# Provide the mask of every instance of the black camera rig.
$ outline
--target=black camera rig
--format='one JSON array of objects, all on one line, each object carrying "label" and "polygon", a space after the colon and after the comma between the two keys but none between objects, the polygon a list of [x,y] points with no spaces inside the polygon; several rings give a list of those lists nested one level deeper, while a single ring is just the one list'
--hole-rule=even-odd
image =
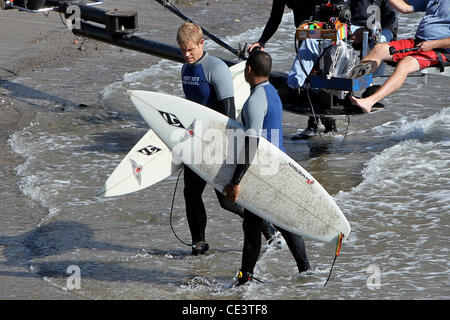
[{"label": "black camera rig", "polygon": [[326,22],[338,20],[342,23],[350,24],[351,19],[351,15],[350,6],[347,1],[341,1],[343,0],[335,1],[323,0],[322,3],[315,5],[314,11],[312,14],[311,20],[316,21],[321,21]]}]

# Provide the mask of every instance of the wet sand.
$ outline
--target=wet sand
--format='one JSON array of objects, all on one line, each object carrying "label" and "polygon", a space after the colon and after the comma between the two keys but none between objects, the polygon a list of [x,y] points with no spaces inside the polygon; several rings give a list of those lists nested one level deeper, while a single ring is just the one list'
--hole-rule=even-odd
[{"label": "wet sand", "polygon": [[[26,262],[26,251],[17,243],[25,241],[18,236],[29,232],[35,228],[39,218],[49,210],[44,208],[34,201],[24,196],[18,188],[18,178],[15,173],[15,168],[26,160],[12,153],[7,142],[11,134],[25,127],[35,119],[36,111],[27,104],[9,95],[1,84],[15,78],[25,71],[42,68],[49,64],[65,64],[68,56],[61,53],[62,44],[67,43],[67,30],[56,27],[59,17],[54,15],[42,20],[42,16],[26,14],[16,10],[0,11],[0,21],[3,30],[8,29],[11,33],[2,32],[1,38],[0,55],[0,173],[2,179],[2,186],[0,194],[0,264],[0,299],[28,299],[31,292],[42,299],[74,299],[78,297],[69,292],[65,292],[47,285],[42,279],[28,269]],[[6,218],[18,221],[14,228],[1,221]]]},{"label": "wet sand", "polygon": [[[308,254],[316,272],[309,276],[297,276],[288,250],[265,255],[259,263],[259,274],[267,281],[265,285],[256,284],[243,291],[220,292],[222,284],[230,281],[240,263],[242,234],[241,221],[222,215],[213,190],[205,198],[211,218],[208,227],[212,254],[192,260],[188,248],[182,248],[168,228],[168,199],[173,193],[175,181],[170,180],[147,193],[113,201],[96,201],[91,199],[111,170],[103,160],[118,161],[132,147],[146,127],[121,95],[127,87],[172,91],[179,68],[154,57],[75,37],[62,25],[58,14],[53,13],[48,17],[10,11],[0,11],[0,26],[14,32],[0,34],[0,100],[0,130],[2,187],[0,191],[0,299],[276,299],[277,303],[283,299],[446,299],[449,291],[440,285],[448,279],[447,192],[448,179],[441,169],[448,167],[448,110],[447,78],[430,77],[428,86],[409,82],[395,95],[386,100],[387,110],[371,115],[352,118],[346,143],[341,143],[345,126],[340,122],[340,135],[329,137],[325,151],[319,140],[304,142],[285,141],[290,154],[323,184],[345,212],[354,230],[339,259],[331,282],[323,289],[334,250],[308,240]],[[192,5],[180,5],[184,13],[224,40],[229,36],[252,41],[261,33],[252,31],[266,22],[269,0],[222,0],[206,2],[202,0]],[[128,9],[139,11],[139,34],[146,38],[172,44],[180,20],[152,1],[127,1]],[[292,59],[292,19],[268,47],[286,72]],[[68,265],[78,265],[82,271],[81,290],[70,291],[66,287]],[[367,271],[375,265],[381,269],[381,290],[369,289]],[[290,114],[285,123],[287,136],[303,126],[307,118]],[[175,219],[175,230],[184,238],[187,232],[181,201]],[[108,0],[104,8],[125,7],[124,1]],[[401,25],[404,30],[414,30],[419,20],[412,19]],[[147,71],[144,82],[135,87],[140,79],[128,80],[129,76],[141,75]],[[214,48],[216,55],[229,59],[231,55]],[[12,133],[14,151],[6,142]],[[81,40],[86,50],[80,50],[76,40]],[[154,82],[153,75],[163,78]],[[82,102],[87,108],[77,108]],[[239,10],[238,3],[246,4]]]},{"label": "wet sand", "polygon": [[[7,84],[22,76],[37,73],[49,67],[62,67],[73,64],[82,59],[92,58],[97,60],[106,59],[120,67],[127,64],[127,54],[119,54],[125,50],[91,40],[77,37],[62,25],[60,15],[54,12],[45,17],[41,14],[31,14],[14,10],[0,10],[0,26],[12,32],[1,32],[0,41],[0,175],[3,179],[0,191],[0,299],[65,299],[79,299],[76,294],[53,287],[47,283],[36,273],[29,269],[26,241],[39,224],[40,218],[48,214],[48,209],[24,195],[18,186],[19,178],[16,174],[16,170],[26,159],[12,153],[7,141],[12,134],[28,126],[36,119],[37,105],[30,103],[29,99],[23,99],[20,90],[42,91],[32,88],[20,88],[15,92],[6,89]],[[122,1],[111,0],[101,8],[111,9],[115,7],[123,9],[135,10],[139,12],[139,26],[152,25],[163,15],[164,19],[173,19],[173,24],[167,23],[151,32],[152,39],[174,45],[174,26],[181,23],[178,18],[168,13],[162,13],[158,3],[128,3],[129,7],[125,9]],[[213,24],[204,26],[220,37],[225,37],[231,29],[242,29],[246,17],[245,12],[236,12],[236,1],[223,1],[219,4],[225,17],[240,23],[229,23],[227,27]],[[185,14],[195,19],[202,11],[206,4],[202,2],[196,2],[183,7]],[[252,23],[265,24],[265,17],[253,18]],[[146,63],[151,64],[157,62],[158,58],[147,56]],[[81,103],[94,97],[83,97],[75,103]],[[261,6],[261,4],[253,1],[248,6]],[[12,227],[10,221],[16,221]]]},{"label": "wet sand", "polygon": [[[16,168],[26,160],[12,152],[8,144],[8,140],[12,134],[30,125],[36,118],[37,106],[22,97],[22,90],[41,92],[32,88],[19,88],[15,93],[5,89],[6,84],[24,74],[28,74],[44,70],[50,66],[54,67],[70,65],[80,59],[86,59],[92,57],[97,57],[109,50],[122,50],[87,39],[74,36],[71,32],[62,25],[59,15],[53,12],[47,17],[37,14],[30,14],[13,10],[0,10],[0,25],[13,31],[9,33],[3,32],[0,38],[0,58],[0,122],[0,175],[2,179],[2,187],[0,191],[0,299],[57,299],[80,299],[76,294],[53,287],[47,283],[29,267],[27,256],[26,237],[32,235],[42,216],[48,215],[48,209],[43,207],[37,202],[25,196],[18,187],[19,179],[16,175]],[[16,221],[13,228],[7,221]],[[114,1],[110,5],[114,5],[119,1]]]}]

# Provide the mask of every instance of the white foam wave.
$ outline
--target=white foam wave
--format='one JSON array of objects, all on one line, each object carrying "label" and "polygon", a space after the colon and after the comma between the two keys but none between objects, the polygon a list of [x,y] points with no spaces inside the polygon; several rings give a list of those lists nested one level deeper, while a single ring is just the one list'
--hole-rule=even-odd
[{"label": "white foam wave", "polygon": [[[24,163],[20,165],[16,168],[16,173],[21,176],[26,170],[34,157],[33,144],[29,142],[32,138],[32,134],[29,132],[28,128],[24,128],[21,130],[16,132],[8,139],[8,143],[13,152],[24,157],[25,161]],[[37,125],[34,123],[30,123],[30,127]]]},{"label": "white foam wave", "polygon": [[402,120],[402,124],[397,132],[393,133],[393,137],[398,140],[413,139],[421,139],[428,135],[436,136],[438,138],[443,138],[443,140],[447,140],[449,136],[450,130],[450,108],[444,108],[443,110],[425,119],[420,119],[412,121],[408,121],[405,119]]},{"label": "white foam wave", "polygon": [[[273,69],[282,69],[286,70],[291,67],[295,56],[294,41],[286,43],[286,39],[294,39],[294,32],[295,34],[293,14],[289,13],[283,15],[282,21],[276,33],[275,34],[266,45],[266,51],[272,56],[273,62]],[[225,37],[224,42],[228,44],[233,48],[243,47],[245,43],[249,44],[258,40],[263,31],[264,27],[265,26],[249,29],[239,34]],[[219,51],[223,52],[223,48],[208,38],[205,43],[205,49],[213,51]],[[286,47],[292,47],[292,50],[286,50]]]},{"label": "white foam wave", "polygon": [[[180,64],[178,63],[163,59],[148,68],[130,73],[125,73],[123,76],[123,80],[112,83],[105,87],[100,93],[100,99],[103,101],[110,99],[114,99],[114,95],[117,93],[123,94],[129,88],[137,89],[139,87],[148,90],[165,92],[169,92],[172,94],[180,94],[181,90],[180,77]],[[173,84],[169,90],[167,88],[167,82]]]},{"label": "white foam wave", "polygon": [[414,214],[421,215],[425,212],[432,214],[436,212],[446,212],[449,207],[448,200],[449,192],[447,187],[450,183],[450,176],[447,169],[450,165],[450,144],[448,140],[450,125],[450,109],[446,108],[440,112],[424,119],[411,121],[404,121],[398,130],[392,133],[392,137],[399,142],[371,158],[362,173],[363,181],[349,192],[340,192],[335,199],[348,211],[361,210],[358,206],[362,203],[370,204],[363,210],[378,215],[382,215],[387,212],[398,214]]},{"label": "white foam wave", "polygon": [[70,187],[72,181],[65,179],[64,175],[54,175],[59,171],[64,171],[63,166],[53,165],[51,167],[41,155],[45,152],[48,154],[52,151],[67,149],[75,141],[80,140],[79,137],[65,136],[60,135],[52,136],[39,130],[39,123],[31,123],[28,127],[16,132],[9,138],[8,143],[13,152],[26,160],[16,168],[16,173],[20,178],[18,186],[24,195],[36,201],[49,210],[48,216],[42,218],[39,224],[57,215],[60,209],[54,201],[62,191]]}]

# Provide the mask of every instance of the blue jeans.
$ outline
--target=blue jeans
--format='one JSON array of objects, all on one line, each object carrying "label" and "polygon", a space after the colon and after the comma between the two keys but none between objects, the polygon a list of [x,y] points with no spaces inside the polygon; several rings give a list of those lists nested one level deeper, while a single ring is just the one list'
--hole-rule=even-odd
[{"label": "blue jeans", "polygon": [[[287,82],[288,86],[295,89],[302,87],[306,79],[325,48],[331,45],[331,40],[305,39],[307,40],[303,40],[299,48],[298,54],[295,59],[288,77]],[[392,32],[388,29],[382,29],[380,42],[389,42],[392,40],[393,36]],[[374,73],[374,75],[383,75],[384,73],[385,64],[383,62]],[[361,26],[352,25],[350,29],[352,33],[361,27]],[[303,69],[300,64],[298,57],[302,59]],[[374,43],[369,43],[370,48],[374,47]]]}]

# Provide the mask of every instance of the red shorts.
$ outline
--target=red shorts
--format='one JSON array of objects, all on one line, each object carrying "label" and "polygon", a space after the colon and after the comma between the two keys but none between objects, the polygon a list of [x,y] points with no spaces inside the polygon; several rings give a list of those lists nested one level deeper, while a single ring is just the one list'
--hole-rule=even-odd
[{"label": "red shorts", "polygon": [[[447,60],[445,56],[439,52],[433,51],[424,51],[420,52],[416,51],[411,51],[409,52],[401,53],[397,53],[392,56],[394,62],[398,62],[407,56],[411,56],[415,58],[418,62],[420,66],[420,70],[421,69],[437,65],[439,64],[438,54],[442,57],[443,62],[446,62]],[[399,40],[390,42],[389,45],[394,47],[397,51],[399,50],[413,48],[417,45],[414,39],[405,39],[403,40]]]}]

